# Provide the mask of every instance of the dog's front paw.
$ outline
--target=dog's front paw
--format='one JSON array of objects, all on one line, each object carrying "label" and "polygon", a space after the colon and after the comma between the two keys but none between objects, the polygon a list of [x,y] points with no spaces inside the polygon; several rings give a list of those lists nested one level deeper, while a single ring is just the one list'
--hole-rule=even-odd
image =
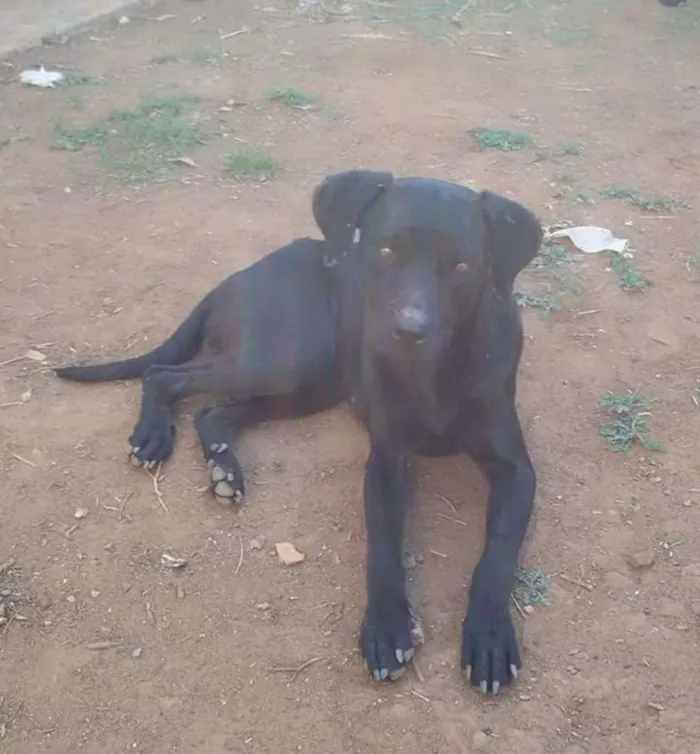
[{"label": "dog's front paw", "polygon": [[175,436],[175,428],[169,419],[159,420],[152,418],[142,418],[136,426],[129,440],[129,451],[133,465],[149,469],[166,460],[173,453]]},{"label": "dog's front paw", "polygon": [[243,474],[236,457],[226,442],[212,443],[207,454],[207,466],[210,477],[210,491],[219,503],[226,505],[241,503],[244,496],[244,487]]},{"label": "dog's front paw", "polygon": [[360,647],[367,668],[375,680],[396,680],[401,677],[414,653],[412,637],[413,622],[407,605],[399,604],[391,609],[384,606],[379,610],[374,610],[370,607],[367,608],[360,632]]},{"label": "dog's front paw", "polygon": [[499,689],[505,686],[518,677],[521,666],[521,661],[512,621],[507,607],[499,609],[492,604],[472,600],[463,626],[461,666],[473,686],[479,687],[482,693],[498,693]]}]

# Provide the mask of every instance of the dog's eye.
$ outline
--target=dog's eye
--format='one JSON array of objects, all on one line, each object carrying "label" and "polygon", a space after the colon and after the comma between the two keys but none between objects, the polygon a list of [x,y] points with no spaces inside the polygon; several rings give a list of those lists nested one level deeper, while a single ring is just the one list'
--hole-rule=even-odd
[{"label": "dog's eye", "polygon": [[387,260],[391,259],[394,255],[393,251],[388,247],[382,247],[380,250],[380,256],[383,258]]},{"label": "dog's eye", "polygon": [[455,267],[455,271],[458,273],[463,273],[469,270],[469,265],[465,262],[459,262]]}]

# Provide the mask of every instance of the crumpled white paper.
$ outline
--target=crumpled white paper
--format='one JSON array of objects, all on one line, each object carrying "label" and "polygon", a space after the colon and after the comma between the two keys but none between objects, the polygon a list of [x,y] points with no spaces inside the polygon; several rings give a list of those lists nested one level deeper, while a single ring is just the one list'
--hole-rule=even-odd
[{"label": "crumpled white paper", "polygon": [[29,69],[25,70],[20,73],[20,79],[24,84],[29,84],[43,88],[54,88],[55,83],[61,81],[64,77],[62,73],[57,71],[46,71],[43,65],[38,69]]},{"label": "crumpled white paper", "polygon": [[612,251],[626,256],[629,243],[628,239],[617,238],[609,229],[593,226],[577,226],[546,233],[546,240],[557,238],[568,238],[577,248],[585,253],[597,253],[605,251]]}]

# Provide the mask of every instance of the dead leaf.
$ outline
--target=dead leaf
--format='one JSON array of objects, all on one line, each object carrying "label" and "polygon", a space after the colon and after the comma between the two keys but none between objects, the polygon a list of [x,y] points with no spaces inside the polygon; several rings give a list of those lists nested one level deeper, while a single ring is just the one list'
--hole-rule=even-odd
[{"label": "dead leaf", "polygon": [[288,566],[298,564],[305,560],[305,555],[296,549],[294,545],[288,542],[281,542],[275,544],[277,555],[279,560],[283,565]]},{"label": "dead leaf", "polygon": [[170,162],[195,168],[199,168],[198,164],[194,162],[191,158],[182,156],[184,157],[171,158]]},{"label": "dead leaf", "polygon": [[34,349],[30,349],[23,355],[28,359],[39,362],[43,362],[47,359],[46,355]]}]

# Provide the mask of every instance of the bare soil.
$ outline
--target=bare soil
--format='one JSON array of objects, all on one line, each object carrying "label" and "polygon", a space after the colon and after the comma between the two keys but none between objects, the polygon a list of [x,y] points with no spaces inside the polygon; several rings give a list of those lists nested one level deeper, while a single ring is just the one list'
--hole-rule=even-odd
[{"label": "bare soil", "polygon": [[[505,754],[692,754],[700,751],[700,593],[699,409],[692,396],[700,378],[697,192],[700,165],[699,12],[697,3],[670,10],[653,1],[473,2],[452,22],[461,3],[361,2],[297,12],[292,2],[170,0],[132,10],[128,25],[109,18],[71,38],[0,61],[0,471],[2,475],[0,567],[0,748],[8,754],[47,752],[325,752],[501,752]],[[126,441],[139,410],[138,382],[87,387],[58,382],[48,366],[76,359],[105,359],[140,352],[157,343],[221,277],[301,234],[316,234],[310,210],[310,191],[328,173],[361,166],[446,178],[506,193],[536,210],[545,224],[566,221],[604,226],[631,240],[635,265],[652,283],[644,292],[623,292],[604,255],[590,255],[567,266],[581,291],[559,295],[554,280],[534,270],[523,273],[520,287],[559,296],[561,306],[545,319],[524,308],[527,342],[519,384],[519,409],[539,476],[537,509],[521,561],[550,575],[549,604],[517,616],[526,666],[521,681],[497,699],[484,699],[463,685],[458,666],[459,635],[469,577],[481,550],[486,488],[469,460],[457,458],[421,461],[411,576],[427,638],[413,670],[394,686],[369,681],[354,647],[364,602],[364,535],[360,493],[367,439],[345,410],[250,430],[240,444],[250,492],[242,510],[226,510],[210,499],[191,420],[196,401],[183,407],[177,449],[158,482],[127,464]],[[174,93],[198,97],[189,106],[206,138],[185,154],[197,165],[175,165],[154,179],[128,185],[92,144],[74,152],[50,149],[55,127],[103,123],[113,108],[136,108],[142,96]],[[615,452],[599,434],[601,395],[636,390],[654,402],[646,426],[664,450]],[[246,144],[264,149],[281,167],[274,178],[239,180],[224,173],[226,154]],[[18,71],[38,62],[94,80],[46,91],[18,83]],[[516,151],[479,149],[471,132],[477,126],[528,132],[535,144]],[[294,109],[265,97],[272,86],[290,86],[321,98],[309,110]],[[678,201],[647,209],[598,193],[612,185]],[[273,550],[288,540],[307,556],[302,564],[283,568]],[[161,566],[164,551],[189,559],[180,571]],[[22,357],[30,348],[46,355],[44,363]],[[567,154],[554,145],[581,143]]]}]

